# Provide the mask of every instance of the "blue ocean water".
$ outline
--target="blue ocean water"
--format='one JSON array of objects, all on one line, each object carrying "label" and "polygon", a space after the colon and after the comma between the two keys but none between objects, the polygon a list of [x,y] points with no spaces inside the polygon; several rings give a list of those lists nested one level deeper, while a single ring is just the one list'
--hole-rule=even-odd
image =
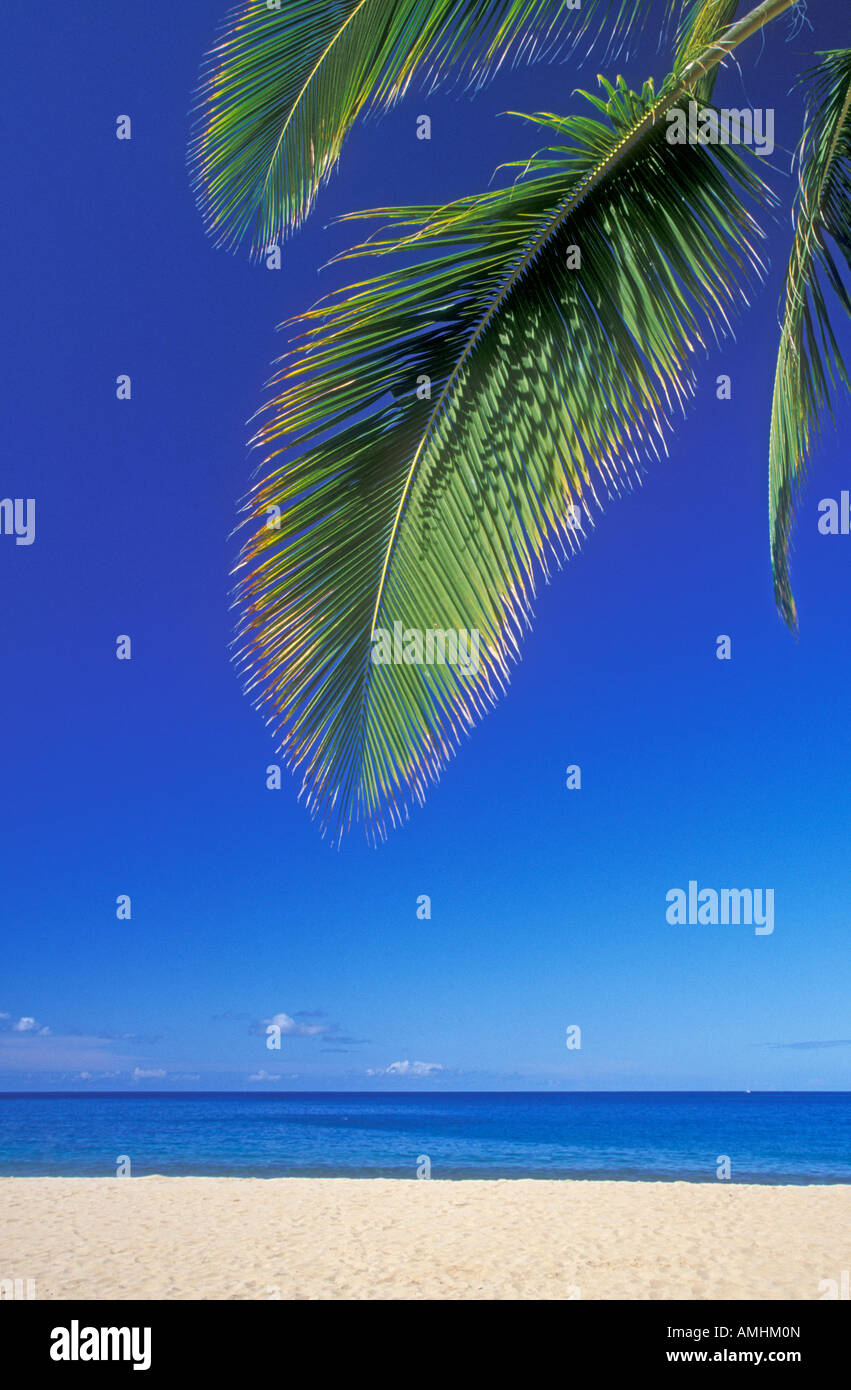
[{"label": "blue ocean water", "polygon": [[133,1175],[359,1176],[414,1177],[422,1155],[429,1157],[433,1179],[547,1177],[715,1181],[719,1155],[729,1155],[732,1181],[784,1183],[851,1182],[851,1093],[392,1093],[296,1093],[277,1094],[208,1093],[59,1095],[11,1094],[0,1096],[0,1175],[112,1175],[121,1155],[130,1157]]}]

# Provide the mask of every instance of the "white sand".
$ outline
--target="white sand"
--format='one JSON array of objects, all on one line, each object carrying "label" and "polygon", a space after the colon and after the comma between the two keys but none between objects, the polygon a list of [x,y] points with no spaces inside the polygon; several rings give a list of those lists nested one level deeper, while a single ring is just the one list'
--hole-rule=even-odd
[{"label": "white sand", "polygon": [[819,1299],[819,1280],[836,1279],[851,1265],[851,1186],[771,1187],[677,1183],[526,1180],[468,1181],[358,1179],[132,1178],[0,1178],[0,1279],[35,1279],[38,1299],[567,1299]]}]

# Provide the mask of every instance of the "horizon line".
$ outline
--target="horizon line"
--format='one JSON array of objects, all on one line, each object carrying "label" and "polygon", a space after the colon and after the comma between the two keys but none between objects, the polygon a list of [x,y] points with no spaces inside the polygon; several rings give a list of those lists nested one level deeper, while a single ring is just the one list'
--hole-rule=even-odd
[{"label": "horizon line", "polygon": [[675,1089],[581,1090],[538,1088],[527,1090],[492,1089],[486,1090],[333,1090],[228,1090],[213,1088],[202,1090],[156,1090],[139,1088],[130,1090],[63,1090],[40,1091],[30,1090],[0,1091],[0,1100],[12,1098],[63,1098],[146,1097],[150,1098],[215,1096],[265,1098],[300,1097],[307,1095],[330,1096],[448,1096],[506,1096],[626,1096],[766,1095],[785,1096],[851,1095],[851,1089],[815,1090],[800,1090],[741,1088],[679,1090]]}]

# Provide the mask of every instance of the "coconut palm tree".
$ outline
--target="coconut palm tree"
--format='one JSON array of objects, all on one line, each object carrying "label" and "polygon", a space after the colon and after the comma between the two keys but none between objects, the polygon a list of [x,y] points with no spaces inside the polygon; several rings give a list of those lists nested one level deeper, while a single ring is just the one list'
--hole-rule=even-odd
[{"label": "coconut palm tree", "polygon": [[846,266],[851,266],[851,48],[826,53],[808,78],[808,98],[805,127],[797,152],[799,174],[794,237],[785,279],[784,307],[772,405],[769,458],[769,498],[771,550],[775,595],[779,611],[792,629],[798,624],[788,571],[788,554],[795,499],[801,485],[811,445],[823,413],[831,411],[833,390],[838,385],[850,390],[848,375],[831,322],[826,289],[832,290],[836,302],[851,317],[851,299],[842,280],[831,247],[831,240]]},{"label": "coconut palm tree", "polygon": [[[403,96],[415,78],[433,87],[452,80],[479,87],[504,65],[557,58],[605,30],[610,49],[649,16],[655,0],[320,0],[248,0],[229,14],[218,42],[206,56],[196,97],[198,118],[189,151],[194,183],[204,222],[217,244],[234,248],[248,239],[253,254],[258,257],[271,242],[301,225],[337,164],[346,135],[363,110],[386,110]],[[669,19],[679,0],[664,0]]]},{"label": "coconut palm tree", "polygon": [[[548,140],[505,188],[434,206],[374,209],[386,227],[343,257],[377,257],[391,267],[332,294],[300,316],[253,443],[264,451],[263,475],[244,505],[247,539],[238,566],[238,667],[290,765],[301,768],[308,807],[337,838],[357,820],[379,838],[423,797],[466,732],[503,691],[533,604],[535,580],[581,543],[602,500],[631,485],[648,450],[660,452],[676,413],[694,389],[691,357],[711,336],[722,337],[761,268],[756,212],[773,194],[732,146],[670,143],[668,115],[692,97],[708,103],[718,66],[738,45],[793,6],[793,0],[766,0],[735,21],[736,0],[687,0],[678,26],[670,74],[635,93],[620,78],[576,115],[532,114]],[[211,224],[224,242],[254,233],[256,247],[299,224],[335,161],[346,129],[367,102],[399,94],[418,67],[460,60],[464,44],[482,44],[485,67],[529,34],[549,43],[563,6],[512,2],[426,6],[365,0],[336,9],[300,67],[247,24],[225,49],[215,94],[207,87],[208,144],[193,147]],[[790,627],[796,622],[787,568],[792,515],[812,438],[834,385],[849,383],[829,317],[826,289],[851,313],[828,238],[851,266],[851,51],[825,54],[809,79],[808,114],[800,149],[795,234],[787,274],[770,443],[770,532],[777,602]],[[349,44],[373,1],[380,16],[367,53],[336,60],[351,77],[334,109],[328,29]],[[477,634],[476,663],[434,660],[436,634]],[[322,75],[322,91],[294,117],[303,90]],[[376,660],[386,633],[397,660]],[[452,16],[468,23],[452,43]],[[433,38],[427,43],[413,23],[415,13]],[[588,3],[584,23],[606,9]],[[271,119],[282,70],[287,82]]]}]

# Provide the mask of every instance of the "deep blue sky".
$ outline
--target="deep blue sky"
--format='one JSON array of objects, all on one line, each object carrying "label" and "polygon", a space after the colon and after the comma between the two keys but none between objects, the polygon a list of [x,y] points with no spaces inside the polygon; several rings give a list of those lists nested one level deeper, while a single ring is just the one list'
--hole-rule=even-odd
[{"label": "deep blue sky", "polygon": [[[4,677],[0,1089],[151,1087],[411,1088],[412,1074],[380,1075],[397,1061],[440,1065],[413,1085],[460,1088],[847,1088],[851,1027],[848,685],[851,677],[850,538],[819,535],[817,502],[850,486],[847,402],[818,450],[797,527],[793,575],[802,628],[797,645],[774,613],[767,548],[766,456],[780,277],[788,245],[789,152],[800,134],[801,97],[788,89],[808,50],[849,41],[840,5],[811,0],[809,29],[790,41],[787,19],[741,51],[743,79],[731,67],[716,89],[719,103],[776,107],[776,183],[787,203],[769,229],[770,274],[732,340],[698,362],[699,394],[664,463],[651,466],[644,486],[608,508],[586,548],[539,596],[536,624],[506,699],[478,728],[412,821],[376,851],[355,835],[336,853],[297,804],[294,777],[273,793],[263,781],[275,751],[228,664],[230,531],[249,476],[246,427],[283,340],[274,327],[335,282],[316,268],[353,239],[353,228],[327,225],[342,211],[392,202],[443,200],[486,186],[496,165],[536,149],[541,135],[501,111],[577,108],[574,86],[593,87],[597,68],[640,82],[669,69],[650,25],[633,60],[508,71],[474,99],[413,93],[384,120],[359,126],[347,145],[341,169],[276,273],[214,249],[204,236],[184,172],[187,112],[199,62],[226,7],[222,0],[128,6],[16,2],[5,10],[3,297],[7,347],[1,496],[36,497],[37,541],[26,548],[0,535]],[[705,886],[774,888],[776,931],[667,925],[665,893],[694,879]],[[281,1052],[267,1052],[260,1022],[280,1012],[321,1033],[285,1036]],[[115,401],[115,376],[132,375],[133,403]],[[133,662],[115,661],[117,634],[133,636]],[[732,375],[733,400],[715,400],[717,373]],[[715,660],[717,634],[732,635],[733,661]],[[132,895],[132,921],[115,920],[116,895]],[[115,140],[115,118],[132,115],[133,141]],[[567,764],[582,765],[582,791],[565,790]],[[414,138],[419,113],[432,116],[431,143]],[[565,1049],[569,1024],[582,1026],[582,1050]],[[433,918],[416,920],[416,896],[428,893]]]}]

